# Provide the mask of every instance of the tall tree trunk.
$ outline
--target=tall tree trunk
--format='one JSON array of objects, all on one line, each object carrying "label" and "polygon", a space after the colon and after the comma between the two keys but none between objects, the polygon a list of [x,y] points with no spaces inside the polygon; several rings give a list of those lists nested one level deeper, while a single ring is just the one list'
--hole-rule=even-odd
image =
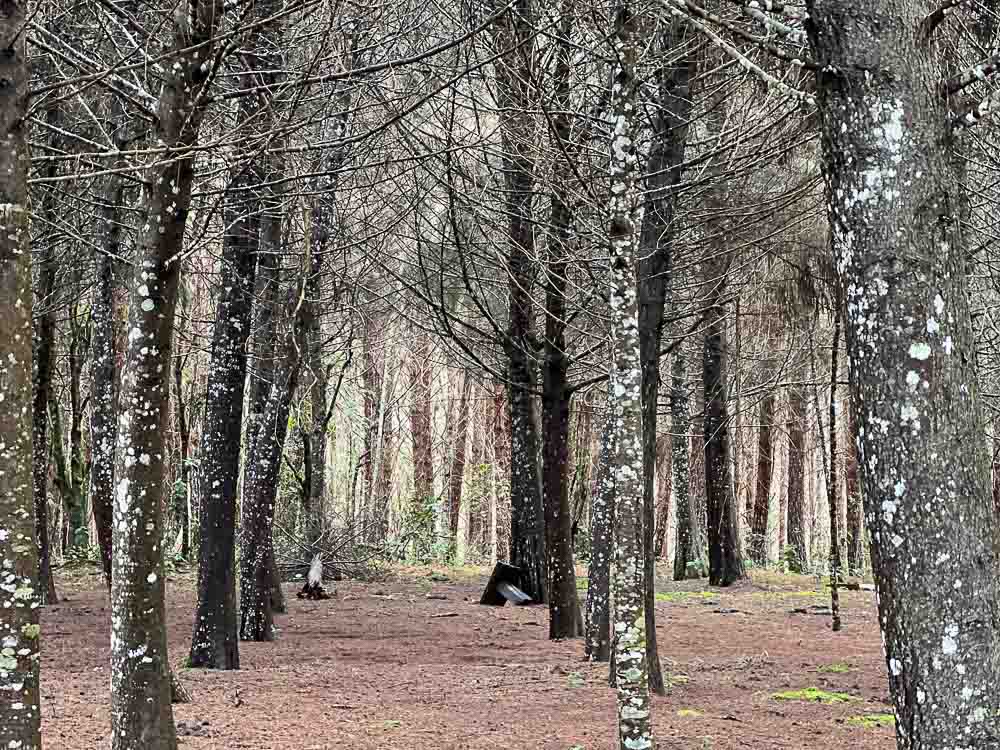
[{"label": "tall tree trunk", "polygon": [[431,348],[429,336],[422,331],[416,334],[410,360],[411,393],[410,418],[414,471],[414,491],[412,501],[412,512],[419,518],[427,518],[428,522],[419,530],[421,544],[429,541],[434,529],[429,511],[434,497],[433,478],[432,389],[432,375],[430,361]]},{"label": "tall tree trunk", "polygon": [[[674,189],[680,180],[686,147],[691,100],[689,86],[691,71],[690,58],[684,54],[679,61],[657,70],[659,107],[653,125],[653,142],[647,166],[648,172],[646,202],[640,236],[641,250],[638,268],[638,300],[642,377],[643,430],[643,479],[645,594],[646,631],[655,634],[655,551],[654,544],[655,506],[654,490],[659,382],[659,363],[666,302],[670,290],[676,194]],[[671,57],[686,44],[686,25],[679,19],[665,25],[657,42],[663,57]],[[656,694],[665,694],[655,637],[646,642],[650,687]]]},{"label": "tall tree trunk", "polygon": [[703,361],[705,398],[706,407],[704,421],[706,495],[709,550],[709,580],[711,585],[728,586],[745,576],[738,538],[739,522],[731,478],[729,419],[727,405],[724,323],[722,307],[715,304],[705,335],[705,348]]},{"label": "tall tree trunk", "polygon": [[70,331],[68,349],[70,420],[68,446],[64,441],[62,418],[62,409],[55,394],[50,392],[51,455],[55,471],[55,484],[62,498],[62,506],[65,510],[65,531],[64,548],[68,550],[81,544],[84,548],[88,545],[87,533],[86,508],[87,464],[85,460],[82,433],[81,377],[84,358],[81,351],[87,348],[87,326],[81,324],[74,305],[69,322]]},{"label": "tall tree trunk", "polygon": [[[335,200],[340,170],[347,158],[347,145],[335,148],[321,159],[316,171],[327,175],[315,179],[309,217],[309,241],[312,257],[302,310],[308,354],[307,364],[311,372],[311,421],[306,448],[309,453],[310,476],[307,490],[308,506],[304,508],[306,517],[306,543],[314,550],[324,532],[325,516],[327,461],[327,430],[335,405],[328,395],[329,378],[326,363],[323,319],[328,303],[324,300],[326,259],[332,245],[335,231]],[[324,120],[324,129],[328,128],[330,140],[347,139],[352,86],[346,83],[337,90],[334,99],[337,114]],[[352,69],[357,65],[358,36],[349,30],[347,40],[350,53],[348,65]],[[338,290],[334,284],[333,302],[337,298]]]},{"label": "tall tree trunk", "polygon": [[[257,310],[252,345],[257,361],[251,372],[249,405],[250,409],[250,418],[247,429],[247,458],[244,468],[244,494],[250,465],[250,443],[259,426],[265,419],[265,414],[272,388],[278,376],[276,345],[279,339],[279,297],[281,290],[281,277],[278,260],[282,247],[281,239],[282,227],[282,201],[278,194],[271,194],[263,216],[260,255],[258,259],[257,278],[255,297]],[[274,562],[270,532],[267,537],[267,587],[270,592],[269,601],[272,612],[284,612],[284,602]]]},{"label": "tall tree trunk", "polygon": [[[837,440],[836,400],[839,347],[841,330],[839,317],[835,315],[831,354],[830,376],[829,429],[830,434],[826,470],[827,499],[830,525],[830,546],[829,551],[831,599],[831,628],[835,633],[841,629],[841,622],[838,585],[840,581],[841,565],[838,495],[838,482],[836,466]],[[817,389],[816,394],[817,420],[822,448],[822,427]],[[814,365],[814,377],[818,376]]]},{"label": "tall tree trunk", "polygon": [[589,523],[589,508],[593,462],[593,409],[585,400],[581,399],[576,402],[576,421],[573,440],[573,454],[574,478],[571,486],[574,532],[574,546],[576,534]]},{"label": "tall tree trunk", "polygon": [[1000,661],[997,650],[1000,597],[998,549],[980,402],[974,331],[969,308],[968,252],[957,210],[962,201],[954,151],[956,117],[961,104],[942,95],[941,74],[950,43],[932,38],[935,24],[948,14],[917,2],[815,0],[807,27],[818,74],[817,87],[834,268],[844,293],[846,339],[853,410],[859,431],[859,484],[865,502],[884,651],[896,721],[897,745],[908,750],[1000,747],[998,728]]},{"label": "tall tree trunk", "polygon": [[[848,442],[845,473],[846,477],[848,566],[851,574],[861,574],[864,567],[863,526],[863,504],[858,479],[858,444],[857,422],[854,415],[855,411],[849,402],[847,411],[848,425]],[[1000,517],[1000,509],[997,516]]]},{"label": "tall tree trunk", "polygon": [[363,453],[364,495],[362,513],[366,535],[370,538],[379,534],[373,533],[378,503],[378,481],[377,470],[380,464],[382,428],[384,421],[383,395],[385,374],[384,369],[385,352],[376,347],[374,339],[376,332],[375,322],[369,318],[365,323],[365,329],[362,337],[364,404],[365,423],[366,427]]},{"label": "tall tree trunk", "polygon": [[609,405],[608,414],[600,439],[600,454],[591,507],[591,551],[588,579],[585,626],[585,654],[590,661],[607,662],[610,658],[610,576],[613,538],[615,497],[615,458],[617,454],[614,441],[616,436],[614,421],[616,413],[611,407],[612,394],[609,388]]},{"label": "tall tree trunk", "polygon": [[[99,200],[100,206],[96,233],[98,240],[94,253],[95,278],[91,298],[91,321],[90,376],[91,380],[90,427],[91,462],[89,492],[105,578],[109,590],[111,585],[112,551],[112,519],[113,511],[116,413],[118,397],[115,321],[115,293],[114,264],[121,252],[121,211],[124,201],[123,175],[115,173],[106,178]],[[112,118],[113,135],[119,148],[124,148],[125,138],[121,109],[118,103],[118,110]]]},{"label": "tall tree trunk", "polygon": [[250,330],[258,228],[253,218],[256,211],[242,178],[234,178],[231,189],[236,190],[226,208],[228,231],[224,237],[211,357],[207,382],[201,451],[200,470],[198,599],[189,658],[189,666],[214,669],[239,669],[237,628],[235,561],[236,503],[242,440],[244,393],[247,367],[246,348]]},{"label": "tall tree trunk", "polygon": [[673,575],[675,581],[685,580],[687,576],[687,565],[696,560],[695,543],[696,536],[692,524],[689,469],[689,442],[690,422],[684,358],[679,350],[674,351],[672,369],[671,414],[672,487],[676,518],[676,536]]},{"label": "tall tree trunk", "polygon": [[[332,403],[328,403],[329,379],[325,361],[321,317],[317,314],[311,314],[306,336],[309,348],[310,390],[311,417],[309,426],[304,429],[305,444],[303,448],[309,469],[303,510],[305,541],[312,551],[323,536],[325,512],[327,463],[327,431]],[[321,297],[320,278],[318,273],[308,292],[313,313],[319,307]]]},{"label": "tall tree trunk", "polygon": [[671,470],[672,441],[669,435],[662,435],[657,437],[656,448],[656,520],[655,535],[653,547],[654,553],[657,558],[665,558],[668,554],[668,531],[670,514],[671,486]]},{"label": "tall tree trunk", "polygon": [[174,359],[175,418],[179,442],[179,455],[181,488],[174,492],[174,516],[180,528],[181,544],[181,556],[186,560],[190,559],[191,546],[190,533],[190,502],[191,482],[190,455],[191,429],[187,407],[183,393],[183,376],[184,362],[179,356]]},{"label": "tall tree trunk", "polygon": [[787,557],[790,569],[794,572],[801,573],[808,569],[808,550],[806,533],[805,482],[805,443],[803,425],[805,418],[803,396],[797,388],[792,388],[789,392],[788,447],[789,453],[787,473]]},{"label": "tall tree trunk", "polygon": [[610,299],[613,352],[609,406],[614,415],[615,472],[614,553],[612,573],[615,684],[617,689],[620,750],[653,748],[647,657],[647,637],[655,639],[655,631],[646,633],[646,560],[652,540],[644,532],[644,521],[650,514],[644,506],[643,395],[642,354],[637,293],[637,269],[641,243],[637,206],[638,81],[634,69],[641,34],[640,20],[626,4],[616,14],[614,43],[617,65],[611,90],[611,109],[615,124],[611,145],[611,186],[609,234],[610,254]]},{"label": "tall tree trunk", "polygon": [[450,542],[457,545],[466,462],[470,403],[470,398],[473,382],[469,373],[465,371],[457,411],[455,428],[453,433],[454,447],[449,475],[449,520]]},{"label": "tall tree trunk", "polygon": [[[707,571],[707,506],[706,489],[705,440],[704,425],[706,408],[702,366],[695,371],[697,376],[694,382],[695,409],[691,416],[691,430],[689,456],[689,497],[690,511],[689,520],[691,532],[693,561],[697,562],[696,569],[699,576],[704,576]],[[703,360],[704,354],[703,348],[700,354]],[[689,570],[688,576],[693,572]]]},{"label": "tall tree trunk", "polygon": [[992,494],[994,506],[994,511],[997,517],[1000,518],[1000,418],[994,418],[993,423],[992,450]]},{"label": "tall tree trunk", "polygon": [[171,45],[176,61],[167,72],[157,111],[156,136],[167,148],[178,148],[179,156],[156,164],[145,174],[143,216],[130,295],[127,355],[123,374],[115,475],[112,590],[112,750],[176,750],[177,740],[173,721],[165,617],[162,536],[169,385],[168,380],[182,247],[194,175],[194,151],[203,114],[201,91],[209,78],[215,33],[223,12],[221,0],[191,6],[190,13],[175,14]]},{"label": "tall tree trunk", "polygon": [[307,253],[299,281],[291,292],[284,313],[287,328],[280,340],[280,355],[272,372],[273,382],[260,418],[255,424],[248,449],[243,492],[242,524],[240,533],[241,559],[240,582],[240,639],[246,641],[271,641],[274,637],[273,626],[274,599],[280,595],[272,541],[272,528],[281,462],[287,431],[289,414],[301,371],[303,352],[307,352],[305,336],[307,309],[303,303],[310,273],[318,271],[318,260]]},{"label": "tall tree trunk", "polygon": [[751,558],[758,566],[766,565],[768,552],[768,525],[770,502],[770,490],[772,478],[773,458],[772,426],[775,398],[770,388],[761,401],[760,414],[760,422],[758,430],[756,486],[752,520],[751,543]]},{"label": "tall tree trunk", "polygon": [[[239,669],[236,604],[235,547],[238,484],[243,431],[244,392],[247,374],[247,347],[251,326],[256,267],[260,252],[260,191],[254,188],[266,177],[263,166],[248,166],[241,161],[233,168],[223,213],[227,229],[223,242],[212,349],[207,384],[200,467],[199,561],[198,598],[189,662],[190,666],[214,669]],[[266,27],[252,35],[251,53],[247,55],[249,70],[243,79],[245,88],[273,82],[273,60],[256,52],[273,44],[274,30]],[[240,101],[238,124],[249,123],[266,129],[274,118],[269,96],[244,96]],[[263,3],[255,15],[269,17],[274,3]]]},{"label": "tall tree trunk", "polygon": [[[48,501],[50,445],[49,424],[49,404],[52,397],[52,385],[55,327],[54,293],[56,268],[55,237],[48,235],[40,238],[41,247],[36,249],[34,307],[37,316],[33,329],[32,405],[33,423],[33,484],[35,536],[38,546],[39,579],[43,603],[53,604],[58,602],[51,571],[51,546],[49,537]],[[53,193],[47,191],[43,196],[40,211],[52,227],[56,224]],[[53,128],[59,127],[60,115],[57,103],[46,108],[46,123]],[[46,169],[47,177],[54,177],[57,173],[56,162],[50,162]]]},{"label": "tall tree trunk", "polygon": [[531,105],[530,90],[533,73],[531,0],[516,0],[493,26],[495,47],[504,52],[496,64],[497,88],[500,102],[503,149],[502,162],[509,220],[507,259],[509,318],[504,344],[507,366],[511,437],[511,562],[523,571],[522,589],[537,602],[546,601],[546,557],[541,489],[539,480],[536,412],[533,393],[535,388],[532,290],[536,275],[533,220],[531,203],[535,183],[532,134],[533,125],[526,113]]},{"label": "tall tree trunk", "polygon": [[0,110],[0,194],[2,226],[0,233],[0,325],[4,333],[0,338],[0,496],[0,515],[5,533],[0,536],[0,552],[6,572],[0,630],[4,635],[4,662],[0,677],[0,746],[25,750],[41,750],[39,675],[39,606],[43,592],[35,546],[21,541],[34,538],[33,466],[34,434],[32,379],[32,284],[27,184],[28,146],[23,128],[27,118],[29,78],[24,29],[28,20],[27,5],[13,1],[5,6],[0,22],[0,33],[6,53],[0,62],[0,74],[5,82],[6,103]]},{"label": "tall tree trunk", "polygon": [[560,11],[561,23],[554,75],[554,112],[551,119],[553,139],[566,158],[557,158],[552,188],[550,192],[552,233],[547,246],[547,260],[544,277],[545,297],[545,323],[542,372],[542,446],[543,486],[542,497],[545,519],[550,639],[572,638],[584,634],[576,586],[573,549],[573,518],[568,485],[570,426],[569,356],[566,349],[568,266],[570,259],[574,220],[567,191],[573,180],[572,168],[566,161],[575,150],[571,137],[570,108],[570,81],[573,51],[571,44],[575,0],[563,0]]},{"label": "tall tree trunk", "polygon": [[492,535],[494,539],[496,559],[506,561],[511,560],[511,545],[510,532],[512,528],[510,513],[512,509],[509,494],[510,484],[511,438],[509,400],[507,396],[508,388],[502,385],[496,385],[494,394],[492,414],[493,456],[494,461],[491,500],[493,504]]}]

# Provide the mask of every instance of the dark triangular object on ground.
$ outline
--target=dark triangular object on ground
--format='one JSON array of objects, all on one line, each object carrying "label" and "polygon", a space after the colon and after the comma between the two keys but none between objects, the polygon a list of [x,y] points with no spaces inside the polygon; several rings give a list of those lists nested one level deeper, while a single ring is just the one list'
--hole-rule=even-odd
[{"label": "dark triangular object on ground", "polygon": [[526,605],[536,603],[520,587],[523,574],[520,568],[503,562],[497,562],[489,581],[481,597],[480,604],[492,606],[504,606],[508,601],[516,605]]}]

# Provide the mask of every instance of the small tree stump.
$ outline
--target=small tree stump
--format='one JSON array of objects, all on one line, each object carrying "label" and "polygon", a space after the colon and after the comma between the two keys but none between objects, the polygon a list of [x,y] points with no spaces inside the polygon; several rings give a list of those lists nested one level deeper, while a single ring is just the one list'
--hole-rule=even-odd
[{"label": "small tree stump", "polygon": [[321,554],[317,553],[312,560],[306,583],[297,595],[298,599],[319,600],[329,599],[330,595],[326,592],[323,586],[323,567]]}]

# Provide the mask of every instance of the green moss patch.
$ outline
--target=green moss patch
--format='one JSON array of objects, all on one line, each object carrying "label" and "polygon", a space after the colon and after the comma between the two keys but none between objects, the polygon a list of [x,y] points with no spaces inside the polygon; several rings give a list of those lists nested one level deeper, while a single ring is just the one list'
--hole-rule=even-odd
[{"label": "green moss patch", "polygon": [[824,673],[844,674],[850,672],[852,668],[851,665],[845,662],[837,662],[819,666],[817,671]]},{"label": "green moss patch", "polygon": [[779,700],[814,702],[830,705],[850,702],[860,700],[858,697],[845,693],[827,691],[814,687],[784,691],[772,694],[772,698]]},{"label": "green moss patch", "polygon": [[658,592],[655,596],[656,600],[660,601],[676,603],[696,599],[709,599],[713,598],[718,594],[710,591],[676,591],[674,592]]},{"label": "green moss patch", "polygon": [[867,729],[884,728],[892,728],[895,724],[895,717],[891,714],[868,714],[849,718],[846,722],[851,725]]},{"label": "green moss patch", "polygon": [[689,683],[689,676],[682,674],[676,674],[664,673],[663,676],[665,686],[668,690]]}]

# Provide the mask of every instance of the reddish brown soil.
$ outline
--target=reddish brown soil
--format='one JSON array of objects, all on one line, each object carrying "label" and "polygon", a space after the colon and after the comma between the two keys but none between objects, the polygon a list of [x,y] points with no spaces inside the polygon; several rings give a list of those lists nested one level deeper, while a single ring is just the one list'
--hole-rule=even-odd
[{"label": "reddish brown soil", "polygon": [[[545,608],[486,608],[476,603],[484,578],[464,575],[461,582],[431,582],[426,571],[414,571],[387,584],[339,583],[335,600],[299,602],[289,587],[289,614],[278,618],[280,631],[274,644],[241,644],[242,671],[225,673],[179,670],[180,678],[193,694],[193,703],[174,707],[176,719],[186,726],[207,721],[201,736],[183,736],[181,746],[195,750],[273,750],[498,748],[611,750],[615,748],[614,694],[606,685],[606,666],[583,662],[581,641],[549,643]],[[659,648],[671,686],[666,697],[653,700],[658,748],[794,750],[849,746],[854,750],[894,748],[892,729],[867,729],[847,723],[849,717],[889,712],[872,595],[849,592],[844,601],[846,629],[832,635],[826,616],[789,613],[792,608],[826,603],[824,598],[804,592],[811,582],[802,578],[766,587],[746,585],[736,591],[692,596],[657,603]],[[89,750],[109,746],[108,608],[96,577],[58,581],[66,601],[43,612],[43,710],[46,747],[61,750]],[[177,580],[168,586],[170,649],[175,664],[186,656],[194,602],[190,580]],[[775,700],[773,692],[812,686],[854,694],[858,702],[830,705]],[[820,672],[822,666],[841,661],[851,665],[847,673]],[[691,592],[701,591],[699,581],[681,586]]]}]

